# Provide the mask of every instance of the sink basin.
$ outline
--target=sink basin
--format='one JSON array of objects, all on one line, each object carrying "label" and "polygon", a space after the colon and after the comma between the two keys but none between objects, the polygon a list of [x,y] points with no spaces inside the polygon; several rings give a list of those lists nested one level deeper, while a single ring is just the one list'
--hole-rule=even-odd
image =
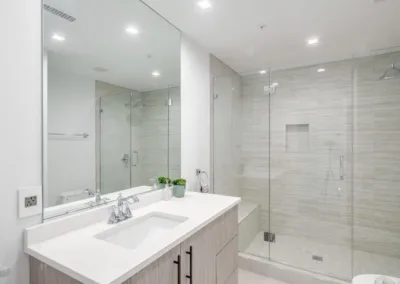
[{"label": "sink basin", "polygon": [[113,228],[96,235],[95,238],[130,249],[135,249],[140,245],[153,242],[163,238],[163,237],[166,232],[171,230],[188,219],[187,217],[157,212],[153,212],[134,219],[124,221]]}]

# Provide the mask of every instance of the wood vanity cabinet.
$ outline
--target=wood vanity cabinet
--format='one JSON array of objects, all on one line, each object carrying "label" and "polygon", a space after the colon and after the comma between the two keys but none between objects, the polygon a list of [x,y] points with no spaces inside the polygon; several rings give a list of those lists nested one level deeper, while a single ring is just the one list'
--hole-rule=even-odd
[{"label": "wood vanity cabinet", "polygon": [[[235,207],[201,230],[181,243],[154,262],[123,283],[124,284],[238,284],[238,206]],[[81,284],[81,282],[75,280],[70,277],[31,257],[30,266],[31,284]]]}]

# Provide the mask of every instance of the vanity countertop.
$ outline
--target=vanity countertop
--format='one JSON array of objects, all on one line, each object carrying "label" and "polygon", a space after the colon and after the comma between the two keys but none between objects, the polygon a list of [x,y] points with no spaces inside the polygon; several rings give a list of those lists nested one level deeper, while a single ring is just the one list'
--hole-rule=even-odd
[{"label": "vanity countertop", "polygon": [[[104,220],[42,241],[34,241],[26,240],[25,252],[30,255],[75,279],[83,283],[98,284],[119,284],[131,277],[164,254],[241,202],[240,198],[217,195],[188,192],[182,199],[174,198],[168,201],[159,201],[132,211],[133,218],[111,226]],[[141,245],[134,250],[115,245],[94,237],[98,234],[152,212],[158,212],[187,217],[188,219],[166,233],[154,242]],[[28,239],[30,230],[50,230],[51,224],[45,224],[26,229],[26,236]]]}]

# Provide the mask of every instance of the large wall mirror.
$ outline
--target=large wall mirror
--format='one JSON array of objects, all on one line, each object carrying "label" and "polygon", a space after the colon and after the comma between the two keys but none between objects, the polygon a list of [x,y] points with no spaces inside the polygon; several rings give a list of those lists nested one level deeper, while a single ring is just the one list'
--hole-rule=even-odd
[{"label": "large wall mirror", "polygon": [[180,175],[180,32],[139,0],[44,0],[43,11],[44,28],[43,33],[44,56],[43,60],[44,134],[44,219],[96,206],[95,195],[99,189],[104,200],[112,200],[119,191],[129,189],[135,194],[153,190],[154,177],[165,176],[177,179]]}]

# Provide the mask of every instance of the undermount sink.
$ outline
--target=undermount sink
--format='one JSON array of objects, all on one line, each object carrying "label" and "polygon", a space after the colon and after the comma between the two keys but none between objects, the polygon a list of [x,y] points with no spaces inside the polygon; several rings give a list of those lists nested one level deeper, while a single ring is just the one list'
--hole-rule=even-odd
[{"label": "undermount sink", "polygon": [[166,232],[171,230],[188,219],[187,217],[157,212],[153,212],[134,219],[124,221],[113,228],[96,235],[95,238],[130,249],[136,249],[139,245],[156,241],[162,238]]}]

